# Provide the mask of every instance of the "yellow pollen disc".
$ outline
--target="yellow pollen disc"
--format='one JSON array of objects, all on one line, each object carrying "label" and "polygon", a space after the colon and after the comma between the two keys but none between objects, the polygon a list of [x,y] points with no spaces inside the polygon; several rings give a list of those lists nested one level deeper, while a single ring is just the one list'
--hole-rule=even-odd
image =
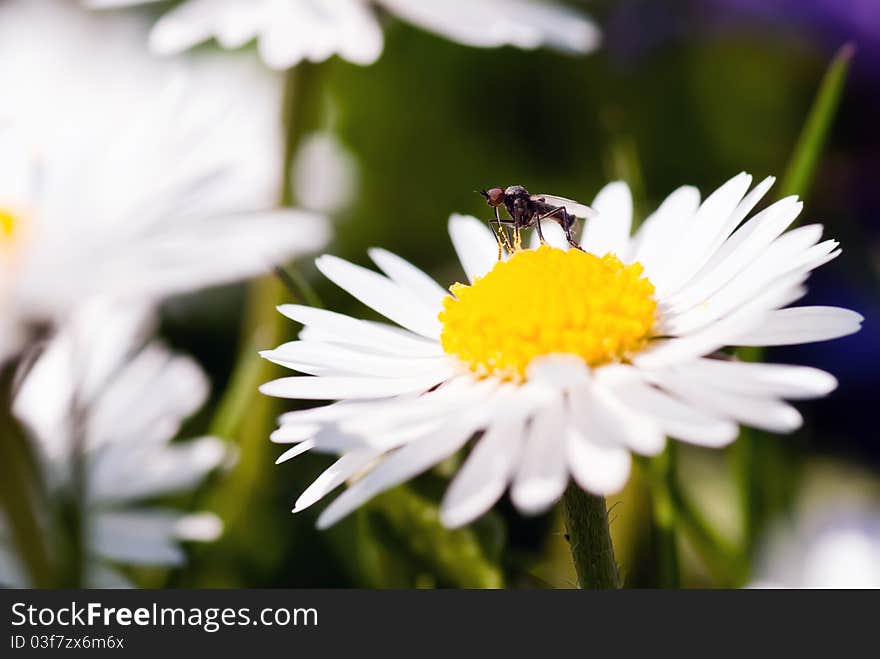
[{"label": "yellow pollen disc", "polygon": [[0,207],[0,241],[11,241],[16,232],[17,220],[16,216],[10,211]]},{"label": "yellow pollen disc", "polygon": [[455,298],[446,298],[439,318],[442,324],[441,343],[445,353],[455,356],[479,375],[494,375],[513,380],[522,380],[533,358],[551,354],[570,354],[580,356],[590,367],[626,360],[647,345],[656,318],[657,308],[652,283],[644,276],[642,264],[624,265],[613,253],[601,257],[575,250],[563,251],[546,245],[534,250],[518,251],[506,262],[499,261],[491,271],[471,285],[455,284],[450,289]]}]

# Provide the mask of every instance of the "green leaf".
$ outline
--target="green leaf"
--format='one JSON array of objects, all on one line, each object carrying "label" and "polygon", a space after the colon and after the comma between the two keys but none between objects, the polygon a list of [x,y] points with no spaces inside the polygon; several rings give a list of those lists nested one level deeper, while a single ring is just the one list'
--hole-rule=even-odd
[{"label": "green leaf", "polygon": [[30,578],[30,583],[35,587],[42,588],[56,586],[54,570],[40,521],[46,517],[45,512],[39,506],[39,480],[36,474],[36,461],[32,453],[23,429],[11,412],[14,364],[0,370],[0,522],[5,520],[9,539]]},{"label": "green leaf", "polygon": [[806,196],[816,171],[820,157],[832,123],[838,108],[855,48],[853,44],[849,43],[839,49],[832,60],[823,78],[785,173],[781,189],[781,196],[795,195]]},{"label": "green leaf", "polygon": [[504,584],[503,574],[497,563],[498,557],[497,528],[489,528],[495,519],[490,514],[467,527],[451,530],[441,524],[437,504],[407,486],[401,486],[379,496],[368,505],[370,520],[378,538],[391,548],[398,560],[406,555],[436,576],[440,584],[463,588],[501,588]]}]

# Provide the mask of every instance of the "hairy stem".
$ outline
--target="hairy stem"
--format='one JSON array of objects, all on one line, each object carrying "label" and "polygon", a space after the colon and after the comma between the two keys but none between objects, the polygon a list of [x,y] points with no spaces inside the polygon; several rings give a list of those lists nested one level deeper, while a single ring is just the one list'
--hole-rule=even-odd
[{"label": "hairy stem", "polygon": [[588,494],[572,483],[566,490],[563,499],[565,527],[580,587],[592,589],[615,589],[620,587],[618,568],[614,555],[608,522],[608,516],[604,497]]}]

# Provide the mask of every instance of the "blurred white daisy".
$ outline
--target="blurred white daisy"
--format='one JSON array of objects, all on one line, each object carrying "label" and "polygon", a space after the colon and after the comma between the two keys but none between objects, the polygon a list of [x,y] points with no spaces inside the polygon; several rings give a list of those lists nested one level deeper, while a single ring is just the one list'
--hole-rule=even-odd
[{"label": "blurred white daisy", "polygon": [[[151,50],[161,54],[178,53],[214,37],[225,48],[238,48],[256,38],[261,58],[272,68],[285,69],[303,60],[318,62],[336,55],[356,64],[367,65],[376,61],[384,48],[382,28],[374,6],[424,29],[465,45],[488,48],[509,45],[528,50],[544,46],[575,53],[588,53],[598,46],[600,35],[594,23],[583,14],[558,3],[539,0],[185,0],[158,19],[150,36]],[[103,8],[152,3],[158,0],[84,0],[89,7]]]},{"label": "blurred white daisy", "polygon": [[[52,339],[22,382],[12,406],[15,414],[29,432],[51,500],[58,503],[68,497],[79,496],[87,562],[86,573],[89,586],[123,586],[128,582],[111,564],[173,566],[181,564],[186,557],[178,542],[186,540],[212,541],[221,533],[221,522],[209,513],[188,514],[166,507],[144,506],[145,501],[194,489],[208,473],[230,459],[225,442],[209,437],[173,443],[183,420],[202,407],[210,387],[197,363],[173,352],[159,342],[144,343],[153,326],[152,317],[142,308],[94,301],[83,307]],[[0,537],[0,582],[22,586],[26,579],[8,541]],[[76,463],[82,464],[84,491],[77,496]],[[46,519],[47,537],[52,537],[50,517]]]},{"label": "blurred white daisy", "polygon": [[872,512],[835,505],[826,505],[797,518],[793,523],[779,526],[773,530],[760,558],[756,579],[750,587],[757,588],[821,588],[880,589],[880,517],[876,509]]},{"label": "blurred white daisy", "polygon": [[59,3],[8,2],[0,6],[0,88],[6,90],[0,108],[0,346],[0,360],[24,340],[30,327],[61,317],[82,300],[94,295],[122,295],[152,300],[258,274],[296,254],[322,247],[329,236],[324,218],[298,210],[273,210],[280,187],[279,77],[265,71],[256,59],[219,56],[178,61],[156,59],[137,46],[144,27],[127,16],[98,15]]},{"label": "blurred white daisy", "polygon": [[785,307],[801,297],[810,271],[840,254],[837,241],[820,241],[822,226],[812,225],[786,231],[803,207],[794,196],[778,201],[744,222],[774,180],[766,179],[749,192],[752,177],[740,173],[703,201],[692,186],[673,192],[631,238],[632,202],[628,185],[617,181],[602,189],[592,204],[600,215],[587,223],[581,241],[587,253],[568,249],[559,226],[545,222],[545,235],[552,245],[520,251],[499,262],[495,239],[486,224],[472,217],[452,216],[450,235],[470,284],[452,286],[451,294],[414,266],[385,250],[373,249],[369,254],[384,276],[330,255],[316,260],[322,274],[399,327],[297,305],[282,305],[280,312],[305,326],[298,340],[262,353],[265,358],[309,375],[275,380],[262,386],[264,394],[292,399],[337,400],[337,404],[284,414],[272,440],[294,445],[279,462],[309,450],[342,455],[297,501],[295,511],[303,510],[349,479],[355,482],[323,511],[318,523],[326,528],[378,493],[439,463],[477,436],[476,444],[446,493],[440,513],[447,526],[463,525],[489,509],[510,484],[513,503],[526,514],[545,510],[561,496],[570,476],[585,490],[601,495],[618,491],[628,479],[632,452],[651,456],[663,450],[667,435],[700,446],[721,447],[736,439],[739,423],[779,432],[793,431],[802,421],[797,411],[782,400],[822,396],[836,387],[835,378],[820,370],[797,366],[738,362],[715,354],[726,346],[773,346],[831,339],[857,331],[863,318],[850,310],[828,307]]}]

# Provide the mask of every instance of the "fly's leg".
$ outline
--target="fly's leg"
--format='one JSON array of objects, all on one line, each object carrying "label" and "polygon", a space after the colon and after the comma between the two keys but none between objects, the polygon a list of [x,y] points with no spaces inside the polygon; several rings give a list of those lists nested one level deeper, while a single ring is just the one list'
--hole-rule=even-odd
[{"label": "fly's leg", "polygon": [[509,241],[509,239],[502,225],[495,220],[489,220],[489,224],[493,229],[498,247],[498,260],[503,259],[503,251],[506,249],[510,254],[513,251]]},{"label": "fly's leg", "polygon": [[503,250],[507,249],[508,253],[512,254],[513,250],[508,236],[499,214],[497,206],[495,209],[495,218],[488,221],[495,234],[498,245],[498,260],[501,260],[503,256]]},{"label": "fly's leg", "polygon": [[539,228],[539,237],[540,235],[540,221],[543,219],[548,219],[552,217],[561,215],[561,224],[567,241],[572,247],[581,251],[585,251],[573,237],[571,232],[576,220],[574,216],[570,215],[564,207],[560,206],[536,218],[536,223]]},{"label": "fly's leg", "polygon": [[541,216],[536,214],[535,222],[536,224],[536,229],[539,239],[541,245],[545,245],[547,244],[543,235],[541,223]]},{"label": "fly's leg", "polygon": [[513,227],[514,239],[514,247],[516,251],[520,251],[522,248],[522,237],[521,233],[523,226],[523,217],[524,213],[522,208],[517,207],[514,214],[514,223]]},{"label": "fly's leg", "polygon": [[577,219],[565,212],[564,226],[563,227],[567,242],[574,248],[580,251],[585,252],[585,251],[577,241],[572,237],[572,228],[576,222]]}]

